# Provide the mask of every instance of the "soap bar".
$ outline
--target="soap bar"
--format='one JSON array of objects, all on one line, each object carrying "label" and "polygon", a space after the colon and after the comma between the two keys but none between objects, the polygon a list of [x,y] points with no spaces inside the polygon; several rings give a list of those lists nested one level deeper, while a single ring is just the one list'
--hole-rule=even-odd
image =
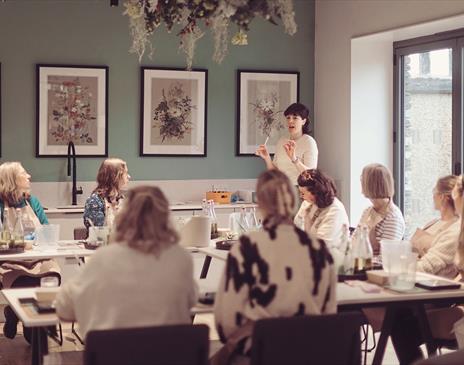
[{"label": "soap bar", "polygon": [[367,277],[367,281],[378,285],[383,286],[387,285],[389,282],[389,276],[387,272],[382,270],[371,270],[366,272]]}]

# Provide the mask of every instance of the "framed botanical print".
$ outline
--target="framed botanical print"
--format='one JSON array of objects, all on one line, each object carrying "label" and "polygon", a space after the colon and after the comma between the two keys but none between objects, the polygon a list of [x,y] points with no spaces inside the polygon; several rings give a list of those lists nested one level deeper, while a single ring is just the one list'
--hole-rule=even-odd
[{"label": "framed botanical print", "polygon": [[206,156],[207,92],[207,70],[195,70],[189,71],[178,69],[173,69],[141,67],[141,96],[140,156],[181,156],[202,157]]},{"label": "framed botanical print", "polygon": [[250,70],[238,70],[237,75],[237,122],[236,145],[236,155],[240,156],[247,155],[254,155],[258,146],[265,143],[270,154],[274,154],[276,143],[281,136],[287,133],[287,129],[283,112],[291,104],[299,101],[299,72],[262,71]]},{"label": "framed botanical print", "polygon": [[94,157],[107,156],[108,134],[107,128],[108,122],[108,66],[85,66],[38,64],[36,68],[37,86],[37,118],[36,157],[55,157],[66,156],[68,143],[74,142],[77,157]]}]

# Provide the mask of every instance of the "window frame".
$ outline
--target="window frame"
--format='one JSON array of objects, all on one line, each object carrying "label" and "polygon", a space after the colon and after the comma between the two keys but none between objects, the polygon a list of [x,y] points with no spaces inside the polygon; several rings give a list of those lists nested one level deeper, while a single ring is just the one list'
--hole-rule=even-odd
[{"label": "window frame", "polygon": [[411,54],[420,53],[446,48],[450,48],[452,53],[452,162],[451,171],[456,175],[462,174],[463,148],[464,141],[463,136],[462,117],[463,91],[462,91],[464,83],[462,79],[464,65],[462,64],[464,48],[464,28],[459,29],[427,36],[400,41],[393,43],[393,172],[395,183],[395,193],[394,201],[398,205],[402,212],[404,212],[404,135],[404,111],[403,107],[404,103],[404,72],[404,57]]}]

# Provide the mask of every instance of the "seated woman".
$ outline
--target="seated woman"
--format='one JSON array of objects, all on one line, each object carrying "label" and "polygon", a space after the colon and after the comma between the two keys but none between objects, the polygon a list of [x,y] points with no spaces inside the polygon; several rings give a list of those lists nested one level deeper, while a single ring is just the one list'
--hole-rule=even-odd
[{"label": "seated woman", "polygon": [[97,226],[112,226],[115,214],[119,208],[122,197],[122,191],[127,185],[130,178],[126,162],[117,158],[109,158],[102,162],[97,175],[97,186],[85,203],[85,208],[83,217],[84,223],[87,229],[92,225]]},{"label": "seated woman", "polygon": [[356,235],[362,226],[367,226],[369,230],[369,237],[374,254],[380,254],[380,241],[383,239],[393,239],[400,240],[404,237],[405,223],[401,210],[394,204],[392,200],[394,193],[394,185],[393,178],[390,171],[384,166],[380,164],[371,164],[364,167],[361,177],[362,192],[364,196],[370,200],[372,205],[364,211],[353,235]]},{"label": "seated woman", "polygon": [[[1,218],[4,224],[8,226],[11,232],[15,224],[17,209],[20,208],[24,231],[27,232],[33,232],[43,224],[48,224],[48,220],[38,199],[30,194],[30,176],[19,162],[6,162],[0,165],[0,206]],[[3,288],[40,286],[40,278],[46,276],[56,276],[60,281],[60,269],[54,260],[34,260],[33,261],[15,262],[0,262],[0,271],[1,287]],[[18,318],[10,307],[4,307],[5,323],[3,330],[5,337],[10,338],[15,338],[17,331]],[[27,340],[30,341],[30,331],[25,331],[24,333]],[[8,207],[8,219],[4,214]]]},{"label": "seated woman", "polygon": [[273,317],[332,313],[336,312],[336,302],[335,293],[337,278],[331,255],[325,244],[314,236],[306,233],[295,226],[291,220],[295,202],[292,185],[284,173],[276,169],[266,171],[259,176],[257,186],[257,196],[259,208],[263,217],[263,230],[249,233],[241,236],[238,243],[232,247],[228,256],[225,269],[217,291],[214,313],[218,332],[222,342],[233,341],[232,346],[238,342],[236,350],[241,361],[248,362],[252,322],[262,318]]},{"label": "seated woman", "polygon": [[196,303],[197,290],[193,275],[193,263],[191,255],[178,244],[179,236],[171,225],[169,204],[161,190],[157,187],[141,186],[129,191],[124,205],[115,220],[114,242],[97,250],[80,274],[63,285],[57,295],[56,308],[58,316],[65,320],[77,320],[83,335],[92,330],[191,323],[190,308]]},{"label": "seated woman", "polygon": [[[393,325],[391,338],[398,358],[401,365],[405,364],[409,364],[423,357],[422,351],[419,346],[424,342],[418,319],[412,311],[408,309],[404,309],[398,315]],[[427,317],[433,338],[446,339],[456,339],[452,331],[454,323],[463,317],[463,309],[459,306],[450,306],[452,307],[427,309]],[[455,263],[461,278],[464,273],[464,225],[462,220],[464,213],[464,192],[463,175],[456,179],[455,185],[452,191],[452,197],[456,211],[459,216],[460,229],[457,246],[457,253],[455,257]]]},{"label": "seated woman", "polygon": [[305,171],[298,176],[298,183],[301,197],[303,201],[294,221],[296,225],[303,221],[304,230],[308,233],[312,234],[318,238],[323,239],[336,260],[342,259],[344,247],[339,247],[343,233],[343,229],[348,229],[349,225],[348,217],[344,206],[336,196],[336,188],[332,179],[317,169],[312,169]]},{"label": "seated woman", "polygon": [[457,271],[454,261],[456,254],[460,229],[460,223],[451,194],[457,180],[456,176],[451,175],[440,178],[437,182],[433,192],[433,198],[435,209],[439,210],[440,214],[440,218],[434,220],[425,225],[423,229],[417,229],[411,240],[413,248],[419,254],[420,258],[417,264],[417,270],[450,278],[455,278]]}]

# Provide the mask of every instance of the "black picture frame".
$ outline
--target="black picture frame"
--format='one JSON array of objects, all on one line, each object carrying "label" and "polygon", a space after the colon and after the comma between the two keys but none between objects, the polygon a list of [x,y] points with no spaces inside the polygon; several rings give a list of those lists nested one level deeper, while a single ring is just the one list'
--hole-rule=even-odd
[{"label": "black picture frame", "polygon": [[2,115],[2,64],[0,61],[0,159],[2,155]]},{"label": "black picture frame", "polygon": [[283,115],[283,111],[291,104],[299,101],[299,87],[300,73],[296,71],[250,70],[238,69],[237,74],[236,141],[236,156],[254,156],[257,147],[267,141],[266,145],[270,154],[275,153],[275,144],[281,135],[288,134]]},{"label": "black picture frame", "polygon": [[[207,157],[207,107],[208,85],[208,69],[194,69],[190,71],[178,68],[150,67],[141,67],[140,140],[139,156],[188,157]],[[191,143],[187,143],[189,138]]]},{"label": "black picture frame", "polygon": [[67,146],[69,141],[74,141],[77,157],[108,157],[108,88],[109,66],[95,65],[36,64],[36,157],[62,157],[67,155]]}]

